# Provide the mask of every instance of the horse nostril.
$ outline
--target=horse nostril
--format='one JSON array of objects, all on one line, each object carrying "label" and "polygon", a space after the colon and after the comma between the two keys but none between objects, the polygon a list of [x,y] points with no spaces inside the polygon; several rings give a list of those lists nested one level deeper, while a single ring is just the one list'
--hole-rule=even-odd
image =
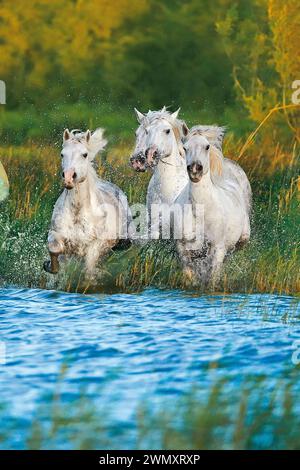
[{"label": "horse nostril", "polygon": [[203,168],[202,164],[197,164],[196,168],[198,172],[202,172],[203,170]]},{"label": "horse nostril", "polygon": [[190,173],[191,169],[191,165],[188,165],[187,167],[187,171],[189,171]]},{"label": "horse nostril", "polygon": [[63,171],[62,173],[62,177],[64,178],[65,177],[65,173]]},{"label": "horse nostril", "polygon": [[155,160],[158,156],[158,151],[154,151],[153,156],[153,157]]},{"label": "horse nostril", "polygon": [[77,173],[75,172],[74,171],[73,179],[76,179],[77,177]]}]

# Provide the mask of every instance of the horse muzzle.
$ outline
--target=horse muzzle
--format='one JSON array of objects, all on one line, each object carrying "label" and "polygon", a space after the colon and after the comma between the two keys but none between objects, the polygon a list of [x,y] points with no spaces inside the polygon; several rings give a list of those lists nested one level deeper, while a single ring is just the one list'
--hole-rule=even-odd
[{"label": "horse muzzle", "polygon": [[142,152],[137,153],[139,154],[133,155],[130,159],[130,163],[133,169],[138,172],[145,172],[147,168],[147,163],[146,158]]},{"label": "horse muzzle", "polygon": [[203,167],[201,163],[193,163],[187,166],[187,168],[188,173],[190,180],[194,183],[199,183],[203,175]]},{"label": "horse muzzle", "polygon": [[156,146],[151,146],[153,147],[149,147],[146,151],[145,154],[147,162],[147,165],[151,168],[152,168],[157,165],[158,162],[160,157],[160,154]]},{"label": "horse muzzle", "polygon": [[77,177],[75,170],[71,169],[70,170],[64,171],[62,175],[64,182],[64,187],[69,190],[73,189],[75,185]]}]

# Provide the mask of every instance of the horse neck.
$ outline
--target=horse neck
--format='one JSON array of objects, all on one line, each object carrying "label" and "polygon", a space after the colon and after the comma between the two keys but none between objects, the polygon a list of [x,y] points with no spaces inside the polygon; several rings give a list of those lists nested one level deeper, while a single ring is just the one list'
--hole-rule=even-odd
[{"label": "horse neck", "polygon": [[161,161],[159,161],[155,169],[154,176],[158,179],[160,187],[161,195],[162,199],[165,199],[166,201],[174,199],[188,182],[188,177],[185,160],[181,155],[177,146],[174,146],[171,155]]},{"label": "horse neck", "polygon": [[98,177],[95,170],[91,167],[88,172],[86,179],[81,183],[76,186],[73,190],[67,192],[68,200],[71,206],[81,207],[85,206],[86,207],[90,206],[92,202],[92,195],[95,187],[95,183]]},{"label": "horse neck", "polygon": [[215,188],[211,179],[210,171],[204,175],[198,183],[190,183],[189,188],[190,198],[193,203],[208,204],[212,204],[214,199]]}]

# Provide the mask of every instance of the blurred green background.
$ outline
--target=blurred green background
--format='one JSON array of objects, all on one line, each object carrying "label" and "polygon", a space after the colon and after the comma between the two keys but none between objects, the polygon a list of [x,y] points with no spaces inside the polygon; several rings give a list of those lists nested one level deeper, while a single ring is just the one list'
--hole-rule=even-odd
[{"label": "blurred green background", "polygon": [[[192,122],[201,120],[221,122],[228,125],[237,135],[242,136],[263,119],[266,113],[276,105],[291,103],[293,81],[300,78],[299,52],[300,34],[300,10],[298,1],[260,0],[119,0],[115,2],[104,0],[51,0],[35,0],[31,2],[2,0],[0,4],[0,77],[7,84],[7,105],[0,108],[0,133],[4,141],[20,143],[26,138],[51,138],[66,125],[104,125],[127,136],[135,123],[130,109],[135,105],[143,110],[159,108],[165,104],[175,107],[182,106],[183,116]],[[296,122],[295,110],[289,110],[289,126],[300,140]]]}]

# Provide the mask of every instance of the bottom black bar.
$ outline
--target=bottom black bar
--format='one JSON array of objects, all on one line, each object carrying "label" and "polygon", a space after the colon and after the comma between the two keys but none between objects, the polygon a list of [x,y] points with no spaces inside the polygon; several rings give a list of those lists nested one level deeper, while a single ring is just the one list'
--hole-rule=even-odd
[{"label": "bottom black bar", "polygon": [[53,468],[54,465],[70,465],[94,468],[109,467],[123,469],[127,468],[132,470],[147,466],[155,466],[159,465],[166,466],[199,466],[204,467],[216,463],[223,465],[226,464],[243,464],[243,470],[248,467],[253,469],[253,465],[257,463],[267,464],[288,464],[294,456],[298,459],[298,451],[288,452],[290,451],[202,451],[198,450],[192,451],[179,450],[169,451],[101,451],[52,451],[0,451],[0,461],[1,465],[17,465],[21,467],[27,466],[31,468]]}]

